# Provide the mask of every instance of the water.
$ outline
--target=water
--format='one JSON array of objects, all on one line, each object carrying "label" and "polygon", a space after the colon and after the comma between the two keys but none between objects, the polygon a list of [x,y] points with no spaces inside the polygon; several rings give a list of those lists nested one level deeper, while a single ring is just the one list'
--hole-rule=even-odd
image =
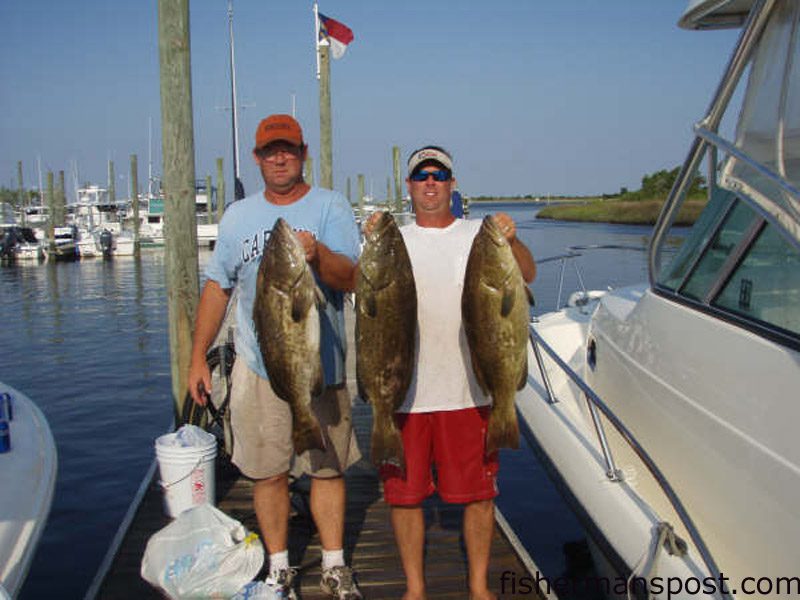
[{"label": "water", "polygon": [[[96,259],[75,263],[5,266],[0,271],[0,380],[29,394],[47,416],[59,451],[59,469],[52,511],[30,573],[20,596],[23,600],[44,598],[79,599],[84,595],[154,455],[153,440],[171,425],[172,409],[163,250],[146,250],[139,261],[124,257],[106,261]],[[541,569],[552,578],[566,571],[563,546],[585,535],[527,448],[502,455],[499,505]],[[488,210],[508,212],[518,224],[518,235],[538,258],[560,254],[571,244],[645,245],[650,228],[536,221],[531,205],[508,204],[487,206],[473,204],[471,216],[480,219]],[[631,251],[594,251],[579,259],[586,288],[600,289],[646,280],[646,253]],[[537,299],[536,313],[553,309],[557,294],[558,264],[541,264],[533,290]],[[564,287],[571,292],[578,286],[573,271],[566,272]],[[201,252],[201,264],[210,256]]]}]

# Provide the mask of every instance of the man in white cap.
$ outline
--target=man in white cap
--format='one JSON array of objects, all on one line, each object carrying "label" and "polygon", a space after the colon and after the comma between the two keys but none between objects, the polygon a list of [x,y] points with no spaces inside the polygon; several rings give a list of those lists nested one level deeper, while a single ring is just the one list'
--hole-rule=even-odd
[{"label": "man in white cap", "polygon": [[[463,529],[469,564],[469,598],[476,600],[495,598],[487,584],[490,548],[494,525],[494,498],[497,494],[496,477],[498,466],[497,452],[485,457],[485,432],[491,400],[482,394],[472,371],[461,320],[461,298],[467,260],[473,240],[482,222],[455,218],[450,209],[451,194],[456,186],[451,155],[439,146],[427,146],[413,152],[409,157],[407,183],[417,221],[401,228],[413,269],[417,294],[419,343],[414,375],[406,400],[395,415],[402,432],[406,464],[405,474],[390,464],[381,468],[386,503],[391,504],[391,518],[406,577],[407,590],[403,600],[418,600],[426,597],[423,558],[425,526],[421,502],[436,490],[444,502],[465,504]],[[493,216],[510,244],[525,281],[529,283],[535,278],[536,268],[531,252],[517,237],[514,222],[507,214],[499,213]],[[436,467],[436,485],[432,476],[432,462]]]}]

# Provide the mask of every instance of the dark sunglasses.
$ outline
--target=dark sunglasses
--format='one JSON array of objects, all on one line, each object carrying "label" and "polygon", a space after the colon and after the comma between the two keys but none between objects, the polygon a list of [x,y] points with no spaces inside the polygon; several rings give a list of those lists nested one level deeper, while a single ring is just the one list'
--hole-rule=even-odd
[{"label": "dark sunglasses", "polygon": [[450,181],[451,175],[447,170],[437,170],[435,171],[418,171],[410,175],[410,180],[417,182],[423,182],[427,181],[429,176],[433,177],[435,181],[440,182]]}]

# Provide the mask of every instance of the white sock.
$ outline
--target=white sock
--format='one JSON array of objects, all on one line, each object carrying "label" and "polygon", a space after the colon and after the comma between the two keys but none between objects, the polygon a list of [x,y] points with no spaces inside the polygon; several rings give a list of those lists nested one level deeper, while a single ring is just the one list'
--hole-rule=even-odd
[{"label": "white sock", "polygon": [[328,551],[322,549],[322,569],[328,569],[337,566],[345,566],[343,549]]},{"label": "white sock", "polygon": [[283,551],[269,555],[270,569],[270,578],[276,578],[280,570],[289,568],[288,549]]}]

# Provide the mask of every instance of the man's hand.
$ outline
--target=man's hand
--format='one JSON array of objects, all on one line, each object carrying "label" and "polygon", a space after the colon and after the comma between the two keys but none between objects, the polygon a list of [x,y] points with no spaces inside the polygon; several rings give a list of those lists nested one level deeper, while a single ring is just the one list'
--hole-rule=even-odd
[{"label": "man's hand", "polygon": [[198,405],[205,406],[212,390],[211,383],[211,374],[204,356],[202,359],[192,360],[189,373],[188,386],[189,392],[194,402]]},{"label": "man's hand", "polygon": [[316,238],[311,232],[300,230],[295,230],[295,235],[302,245],[305,251],[307,262],[312,263],[318,258],[318,247]]},{"label": "man's hand", "polygon": [[514,221],[508,214],[500,212],[493,215],[493,220],[500,229],[507,241],[511,244],[516,237],[516,227]]}]

